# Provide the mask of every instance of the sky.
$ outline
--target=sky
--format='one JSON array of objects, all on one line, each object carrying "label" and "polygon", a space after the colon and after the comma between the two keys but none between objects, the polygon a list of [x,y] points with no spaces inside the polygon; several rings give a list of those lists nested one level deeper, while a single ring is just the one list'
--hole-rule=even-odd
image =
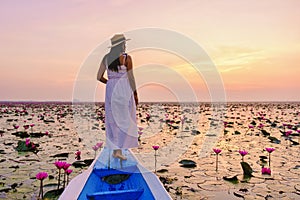
[{"label": "sky", "polygon": [[[128,43],[128,53],[132,56],[133,60],[140,101],[187,101],[191,100],[204,101],[212,101],[212,80],[221,81],[222,85],[218,90],[224,90],[226,101],[300,101],[300,14],[299,10],[300,0],[252,0],[246,1],[234,0],[214,1],[199,0],[177,1],[173,0],[153,1],[114,0],[110,1],[94,0],[87,1],[79,0],[54,0],[50,1],[28,0],[1,0],[0,5],[0,24],[1,28],[0,37],[0,88],[1,92],[0,101],[71,101],[77,98],[75,94],[78,87],[85,91],[92,91],[86,97],[84,93],[81,100],[104,101],[105,85],[96,82],[96,73],[102,58],[108,50],[109,40],[115,33],[133,33],[137,30],[151,27],[176,32],[195,42],[207,55],[215,66],[210,69],[216,69],[217,77],[208,81],[204,71],[200,72],[183,58],[169,51],[156,48],[152,49],[133,49],[139,40],[132,34],[132,39]],[[79,79],[84,76],[91,84],[86,85]],[[199,57],[199,65],[204,61]],[[93,54],[96,59],[89,60]],[[89,74],[84,72],[88,66]],[[176,45],[183,45],[179,41]],[[191,50],[189,54],[196,53]]]}]

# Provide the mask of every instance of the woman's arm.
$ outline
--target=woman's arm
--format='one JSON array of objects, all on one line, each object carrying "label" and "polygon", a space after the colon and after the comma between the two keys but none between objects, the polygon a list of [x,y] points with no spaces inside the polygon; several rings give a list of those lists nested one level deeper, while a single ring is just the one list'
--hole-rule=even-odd
[{"label": "woman's arm", "polygon": [[127,57],[127,61],[126,64],[128,77],[130,85],[134,94],[135,102],[137,106],[138,103],[138,99],[136,87],[135,80],[133,73],[133,66],[131,56],[128,55]]},{"label": "woman's arm", "polygon": [[102,60],[102,61],[99,68],[97,75],[97,80],[105,84],[107,83],[107,79],[105,78],[104,77],[104,73],[106,69],[106,67],[104,63],[105,61],[105,59],[106,55]]}]

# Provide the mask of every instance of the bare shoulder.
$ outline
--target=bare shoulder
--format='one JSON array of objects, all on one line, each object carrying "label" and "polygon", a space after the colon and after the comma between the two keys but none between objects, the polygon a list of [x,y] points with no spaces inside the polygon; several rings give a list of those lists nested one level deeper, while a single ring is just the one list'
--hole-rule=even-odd
[{"label": "bare shoulder", "polygon": [[131,56],[127,54],[126,62],[126,66],[128,70],[132,69],[132,57]]},{"label": "bare shoulder", "polygon": [[128,59],[132,59],[132,57],[128,54],[126,54]]},{"label": "bare shoulder", "polygon": [[132,58],[128,53],[127,56],[126,62],[128,63],[132,63]]}]

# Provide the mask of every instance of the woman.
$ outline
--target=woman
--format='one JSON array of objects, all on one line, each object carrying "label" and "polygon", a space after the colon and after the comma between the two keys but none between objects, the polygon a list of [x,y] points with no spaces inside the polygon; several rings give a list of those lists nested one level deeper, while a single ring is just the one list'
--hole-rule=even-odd
[{"label": "woman", "polygon": [[[105,84],[106,84],[105,105],[105,116],[106,138],[106,144],[108,148],[113,149],[113,157],[123,160],[127,159],[122,153],[122,149],[132,148],[138,146],[138,139],[136,119],[136,106],[138,103],[138,99],[132,65],[132,57],[125,53],[125,43],[127,40],[123,34],[116,34],[111,39],[111,48],[109,53],[105,55],[101,63],[97,76],[97,80]],[[108,79],[104,78],[104,73],[107,70]]]}]

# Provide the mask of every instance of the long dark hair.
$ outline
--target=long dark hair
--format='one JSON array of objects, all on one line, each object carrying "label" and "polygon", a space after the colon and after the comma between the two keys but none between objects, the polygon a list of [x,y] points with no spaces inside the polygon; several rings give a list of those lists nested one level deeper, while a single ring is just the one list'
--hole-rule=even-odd
[{"label": "long dark hair", "polygon": [[123,48],[123,44],[125,43],[121,43],[121,44],[115,46],[111,48],[110,52],[107,55],[107,59],[108,69],[110,69],[110,70],[118,72],[118,66],[120,66],[120,62],[119,57],[122,52],[123,54],[124,49]]}]

